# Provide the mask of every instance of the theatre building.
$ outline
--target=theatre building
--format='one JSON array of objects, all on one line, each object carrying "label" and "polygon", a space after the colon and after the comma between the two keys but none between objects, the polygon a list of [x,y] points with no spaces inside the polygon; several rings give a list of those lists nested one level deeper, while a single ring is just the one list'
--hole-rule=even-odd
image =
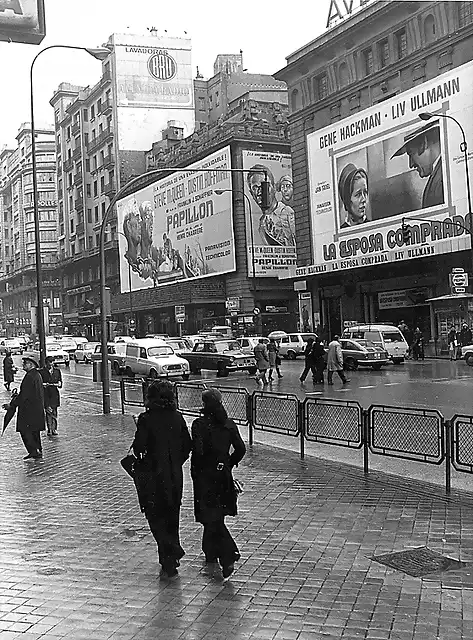
[{"label": "theatre building", "polygon": [[331,2],[327,32],[287,57],[287,66],[274,75],[288,84],[298,267],[291,273],[302,316],[328,339],[352,322],[396,323],[403,319],[413,329],[419,326],[429,344],[427,354],[440,354],[445,351],[448,327],[465,321],[473,326],[473,296],[465,274],[472,280],[473,253],[470,249],[471,205],[467,187],[467,161],[472,172],[472,151],[465,151],[463,134],[473,148],[473,2],[391,1],[353,2],[347,15],[347,3]]}]

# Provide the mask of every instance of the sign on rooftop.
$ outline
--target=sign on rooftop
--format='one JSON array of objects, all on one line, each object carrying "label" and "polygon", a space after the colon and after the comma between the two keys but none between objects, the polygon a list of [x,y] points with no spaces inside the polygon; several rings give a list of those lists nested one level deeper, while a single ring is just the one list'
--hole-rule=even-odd
[{"label": "sign on rooftop", "polygon": [[0,41],[34,44],[40,44],[45,36],[45,19],[44,0],[0,0]]},{"label": "sign on rooftop", "polygon": [[342,20],[350,16],[365,5],[373,0],[331,0],[330,3],[326,27],[329,28],[333,26]]}]

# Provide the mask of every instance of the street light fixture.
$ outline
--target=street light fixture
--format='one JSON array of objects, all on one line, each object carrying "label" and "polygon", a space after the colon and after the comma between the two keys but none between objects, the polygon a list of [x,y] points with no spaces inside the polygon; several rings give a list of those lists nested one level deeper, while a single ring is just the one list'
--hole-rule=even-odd
[{"label": "street light fixture", "polygon": [[57,48],[83,50],[98,60],[104,60],[110,53],[110,49],[100,48],[90,48],[67,45],[51,45],[41,50],[34,58],[30,67],[30,110],[31,132],[32,171],[33,185],[33,207],[35,238],[36,283],[37,293],[37,326],[40,348],[40,365],[44,366],[46,350],[43,291],[41,257],[40,226],[38,203],[36,149],[35,132],[34,108],[33,71],[35,63],[39,56],[48,50]]}]

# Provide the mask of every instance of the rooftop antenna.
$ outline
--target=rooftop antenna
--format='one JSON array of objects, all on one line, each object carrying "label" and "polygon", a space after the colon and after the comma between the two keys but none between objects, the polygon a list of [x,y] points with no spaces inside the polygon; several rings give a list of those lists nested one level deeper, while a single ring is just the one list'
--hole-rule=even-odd
[{"label": "rooftop antenna", "polygon": [[240,49],[241,63],[241,67],[243,72],[245,72],[248,70],[242,67],[244,67],[243,62],[243,51],[244,50]]},{"label": "rooftop antenna", "polygon": [[198,66],[196,66],[196,79],[200,79],[203,78],[203,75],[201,74]]}]

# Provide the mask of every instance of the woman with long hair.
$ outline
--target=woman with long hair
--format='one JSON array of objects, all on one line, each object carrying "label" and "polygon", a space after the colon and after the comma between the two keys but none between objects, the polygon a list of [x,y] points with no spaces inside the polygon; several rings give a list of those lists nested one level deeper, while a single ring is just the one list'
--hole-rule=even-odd
[{"label": "woman with long hair", "polygon": [[188,429],[183,416],[177,409],[173,385],[165,380],[157,380],[148,387],[144,413],[140,414],[137,421],[137,428],[132,447],[135,455],[140,461],[140,467],[145,468],[149,480],[145,489],[145,494],[139,499],[144,505],[144,511],[151,531],[157,543],[159,560],[162,567],[162,576],[172,577],[176,575],[180,559],[186,554],[180,544],[179,533],[179,520],[183,489],[183,478],[182,467],[189,456],[191,448],[191,441]]},{"label": "woman with long hair", "polygon": [[194,509],[196,521],[203,524],[202,548],[207,563],[220,563],[224,580],[228,579],[234,570],[234,563],[241,557],[238,548],[225,524],[225,516],[235,516],[237,512],[237,494],[235,490],[232,473],[233,467],[237,466],[246,453],[246,448],[235,422],[229,418],[222,404],[222,395],[217,388],[209,388],[202,393],[202,405],[201,416],[192,423],[192,444],[191,472],[194,488]]}]

